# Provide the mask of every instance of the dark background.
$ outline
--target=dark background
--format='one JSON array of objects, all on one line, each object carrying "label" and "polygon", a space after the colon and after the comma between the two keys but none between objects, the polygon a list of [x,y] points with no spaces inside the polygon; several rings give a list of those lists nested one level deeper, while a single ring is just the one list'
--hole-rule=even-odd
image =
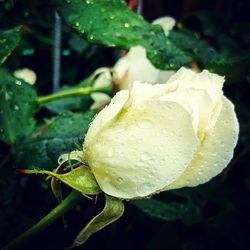
[{"label": "dark background", "polygon": [[[89,241],[79,249],[138,249],[152,250],[179,249],[183,250],[214,249],[250,249],[250,170],[249,166],[250,134],[249,105],[250,77],[246,76],[242,81],[226,85],[224,89],[225,94],[235,103],[237,112],[241,125],[240,139],[236,149],[234,158],[225,171],[208,183],[192,189],[186,188],[163,193],[153,198],[166,202],[178,202],[183,205],[187,212],[182,219],[166,221],[146,214],[130,203],[126,201],[126,211],[122,218],[117,222],[91,237]],[[4,65],[11,70],[26,67],[30,68],[36,72],[38,77],[37,88],[40,94],[50,93],[52,88],[52,50],[53,40],[54,10],[48,1],[16,1],[0,1],[0,29],[12,28],[17,25],[23,25],[23,30],[22,42]],[[250,38],[249,1],[233,0],[209,1],[187,0],[180,1],[144,0],[142,13],[147,20],[151,21],[160,16],[169,15],[184,23],[191,29],[201,34],[212,43],[221,36],[231,37],[242,49],[249,49]],[[19,176],[13,169],[20,166],[8,157],[12,148],[1,142],[0,161],[0,176],[11,176],[10,180],[0,191],[0,245],[5,243],[30,226],[54,207],[57,203],[51,192],[48,184],[44,179],[37,176]],[[77,35],[67,26],[63,24],[62,53],[62,69],[61,84],[73,85],[91,73],[97,68],[103,66],[112,66],[120,54],[118,50],[91,45]],[[35,237],[20,249],[62,249],[69,244],[81,228],[100,210],[103,205],[101,199],[97,206],[86,200],[73,209],[65,216],[68,226],[63,226],[62,219],[56,222],[42,233]]]}]

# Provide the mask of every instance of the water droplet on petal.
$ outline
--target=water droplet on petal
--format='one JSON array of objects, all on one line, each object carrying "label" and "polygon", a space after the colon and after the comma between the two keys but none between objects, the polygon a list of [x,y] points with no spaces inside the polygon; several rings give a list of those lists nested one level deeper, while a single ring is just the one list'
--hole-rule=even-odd
[{"label": "water droplet on petal", "polygon": [[113,155],[113,149],[109,149],[107,153],[107,155],[108,157],[112,157]]},{"label": "water droplet on petal", "polygon": [[119,184],[123,183],[123,181],[124,181],[122,177],[119,177],[118,176],[117,181]]},{"label": "water droplet on petal", "polygon": [[152,126],[152,122],[150,120],[146,119],[139,121],[138,124],[139,127],[142,128],[146,129],[147,128],[151,128]]},{"label": "water droplet on petal", "polygon": [[146,161],[150,159],[150,155],[146,152],[144,152],[141,156],[141,160],[144,161]]},{"label": "water droplet on petal", "polygon": [[143,195],[144,197],[145,193],[147,196],[147,193],[151,193],[153,189],[154,189],[153,184],[145,182],[145,183],[140,184],[137,188],[137,193],[139,196]]}]

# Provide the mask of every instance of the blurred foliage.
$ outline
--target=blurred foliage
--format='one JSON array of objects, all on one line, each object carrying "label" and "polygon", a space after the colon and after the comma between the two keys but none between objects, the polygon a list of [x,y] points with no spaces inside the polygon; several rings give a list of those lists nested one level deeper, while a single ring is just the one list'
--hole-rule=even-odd
[{"label": "blurred foliage", "polygon": [[14,28],[14,29],[3,31],[0,32],[0,64],[2,64],[16,47],[20,40],[20,28]]},{"label": "blurred foliage", "polygon": [[[82,249],[142,249],[150,250],[181,249],[186,250],[205,249],[250,249],[249,229],[250,225],[249,213],[250,207],[250,172],[249,168],[250,134],[249,87],[250,78],[249,69],[250,21],[238,16],[233,15],[234,9],[230,8],[225,18],[221,13],[201,10],[181,19],[175,30],[171,32],[169,37],[165,38],[160,27],[149,24],[142,18],[126,8],[124,1],[100,1],[96,4],[87,4],[87,1],[52,1],[53,3],[38,1],[7,1],[0,1],[0,60],[2,64],[0,72],[0,148],[0,246],[31,225],[57,204],[49,187],[49,183],[36,176],[21,176],[16,173],[17,168],[40,168],[52,170],[57,164],[57,156],[82,147],[83,138],[96,112],[88,110],[92,102],[90,97],[78,97],[55,101],[38,108],[35,97],[51,93],[53,31],[55,6],[58,6],[65,20],[78,34],[73,31],[65,22],[62,27],[62,49],[61,58],[62,68],[61,83],[62,89],[74,88],[82,84],[82,79],[86,79],[97,67],[112,66],[120,54],[119,48],[128,48],[137,44],[144,45],[152,62],[162,68],[168,68],[172,62],[172,68],[176,68],[183,64],[203,68],[226,75],[226,83],[224,92],[235,104],[241,128],[240,140],[235,152],[235,157],[223,173],[208,183],[195,188],[187,188],[165,192],[147,200],[139,200],[127,202],[125,215],[116,223],[91,238]],[[25,245],[23,249],[60,249],[71,243],[83,225],[99,211],[103,204],[94,205],[94,201],[84,201],[66,216],[67,228],[60,220]],[[38,77],[36,88],[12,76],[12,71],[26,67],[35,71]],[[240,1],[242,12],[249,12],[247,3]],[[180,4],[172,1],[173,9]],[[188,64],[188,58],[192,58],[192,64]],[[111,46],[106,48],[95,44]],[[228,6],[236,2],[228,1]],[[62,193],[69,192],[66,187]],[[22,29],[13,28],[22,25]]]}]

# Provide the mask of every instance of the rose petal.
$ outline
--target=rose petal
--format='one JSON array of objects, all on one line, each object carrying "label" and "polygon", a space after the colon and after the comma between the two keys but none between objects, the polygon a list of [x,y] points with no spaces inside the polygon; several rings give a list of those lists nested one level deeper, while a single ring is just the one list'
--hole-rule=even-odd
[{"label": "rose petal", "polygon": [[[85,159],[94,174],[99,185],[104,192],[115,197],[126,198],[144,197],[153,193],[163,188],[168,183],[172,183],[181,175],[192,159],[197,145],[198,141],[193,128],[190,115],[182,106],[177,103],[162,101],[156,98],[134,104],[126,111],[122,112],[116,117],[116,121],[101,131],[93,141],[88,140],[89,135],[87,135],[85,145]],[[95,123],[100,120],[98,114],[91,127],[96,127]],[[106,109],[107,114],[113,109],[109,105]]]},{"label": "rose petal", "polygon": [[129,93],[128,90],[122,90],[124,91],[119,91],[112,99],[110,104],[100,112],[98,114],[95,118],[93,122],[92,122],[85,139],[84,145],[86,144],[90,144],[95,138],[100,131],[106,126],[112,122],[120,112],[127,101],[129,97]]},{"label": "rose petal", "polygon": [[213,103],[210,97],[206,91],[204,90],[190,88],[192,89],[186,89],[178,91],[171,92],[159,98],[162,100],[169,101],[173,101],[178,103],[184,107],[190,114],[191,115],[194,129],[200,139],[202,139],[207,126],[209,125],[212,112],[213,108]]},{"label": "rose petal", "polygon": [[138,80],[142,82],[155,83],[157,79],[159,70],[155,68],[147,58],[146,55],[146,49],[141,46],[135,46],[130,49],[127,55],[122,58],[118,61],[114,67],[115,72],[117,73],[117,77],[123,85],[120,87],[124,89],[129,87],[127,86],[135,81]]},{"label": "rose petal", "polygon": [[199,89],[207,91],[207,92],[215,105],[217,102],[223,94],[222,89],[224,81],[224,77],[208,72],[210,71],[204,70],[201,73],[197,73],[189,69],[183,67],[177,71],[173,76],[171,76],[167,82],[168,87],[174,88],[175,86],[176,91],[180,90],[189,89]]},{"label": "rose petal", "polygon": [[212,178],[220,173],[228,164],[233,156],[233,151],[236,144],[238,138],[239,128],[238,122],[235,113],[233,104],[226,98],[224,96],[222,99],[222,108],[214,127],[207,132],[205,139],[199,149],[194,158],[190,164],[181,177],[171,184],[166,186],[164,190],[174,189],[183,187],[188,186],[192,187],[206,182]]}]

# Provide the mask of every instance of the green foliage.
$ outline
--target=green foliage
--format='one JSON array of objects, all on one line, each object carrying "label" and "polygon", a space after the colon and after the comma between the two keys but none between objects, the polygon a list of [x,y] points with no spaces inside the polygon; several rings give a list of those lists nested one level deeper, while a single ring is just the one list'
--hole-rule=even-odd
[{"label": "green foliage", "polygon": [[16,47],[20,41],[20,27],[16,27],[16,28],[8,30],[2,31],[0,31],[0,65],[3,63]]},{"label": "green foliage", "polygon": [[84,136],[88,129],[89,125],[93,118],[96,113],[92,111],[84,113],[78,113],[66,112],[45,121],[45,124],[36,131],[31,138],[28,138],[13,149],[13,153],[17,162],[19,167],[26,168],[39,168],[54,169],[58,165],[57,162],[58,157],[62,154],[67,153],[77,148],[77,147],[82,148],[82,144]]},{"label": "green foliage", "polygon": [[105,205],[104,209],[87,224],[80,232],[75,239],[71,247],[79,246],[86,242],[91,235],[107,226],[108,225],[112,223],[121,217],[124,211],[124,208],[123,201],[117,198],[107,195],[105,195]]},{"label": "green foliage", "polygon": [[180,220],[187,224],[197,223],[197,222],[201,220],[201,210],[190,201],[188,202],[164,202],[160,200],[154,199],[149,199],[145,200],[132,200],[129,202],[145,213],[155,218],[160,219],[164,221],[171,221]]},{"label": "green foliage", "polygon": [[192,58],[200,63],[202,68],[205,68],[210,71],[221,75],[225,75],[228,82],[236,82],[244,78],[249,70],[250,60],[250,52],[242,51],[235,43],[232,50],[232,43],[228,41],[223,40],[221,46],[220,51],[211,46],[208,42],[202,39],[196,34],[179,31],[171,31],[169,37],[172,42],[180,48],[187,52]]},{"label": "green foliage", "polygon": [[189,62],[192,59],[186,55],[171,42],[165,35],[161,27],[157,25],[152,25],[147,22],[139,15],[128,9],[125,1],[121,0],[101,0],[97,1],[91,0],[55,0],[57,6],[61,14],[68,23],[91,43],[120,48],[127,49],[131,48],[132,46],[141,45],[146,48],[148,57],[156,67],[163,69],[175,69]]},{"label": "green foliage", "polygon": [[33,87],[21,80],[17,79],[10,74],[6,70],[0,69],[0,132],[0,139],[6,142],[11,144],[15,143],[17,139],[24,137],[26,135],[30,134],[35,124],[35,120],[32,118],[36,110],[36,93]]}]

